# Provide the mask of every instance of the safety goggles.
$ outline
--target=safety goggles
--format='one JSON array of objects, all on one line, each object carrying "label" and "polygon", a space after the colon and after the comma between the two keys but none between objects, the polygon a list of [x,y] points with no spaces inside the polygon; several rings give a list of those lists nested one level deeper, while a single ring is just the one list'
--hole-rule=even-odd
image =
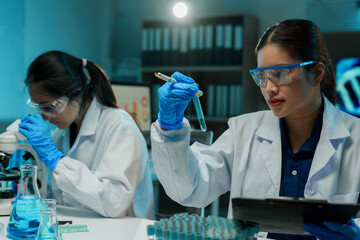
[{"label": "safety goggles", "polygon": [[256,84],[262,88],[266,88],[268,79],[269,79],[277,86],[286,85],[290,83],[291,83],[291,78],[289,74],[290,73],[290,69],[304,66],[309,65],[316,63],[316,61],[306,61],[308,62],[304,62],[295,64],[279,66],[274,66],[259,68],[254,69],[250,70],[250,73],[252,77]]},{"label": "safety goggles", "polygon": [[69,98],[65,97],[63,97],[56,100],[51,103],[40,103],[42,104],[35,103],[31,101],[31,98],[28,99],[27,104],[41,114],[43,114],[50,118],[52,118],[58,115],[62,112],[63,112],[67,105],[69,101]]}]

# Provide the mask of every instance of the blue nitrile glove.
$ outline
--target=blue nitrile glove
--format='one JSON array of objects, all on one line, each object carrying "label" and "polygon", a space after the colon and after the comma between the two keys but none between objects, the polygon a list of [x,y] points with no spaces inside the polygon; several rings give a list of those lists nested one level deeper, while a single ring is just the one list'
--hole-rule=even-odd
[{"label": "blue nitrile glove", "polygon": [[55,167],[61,158],[66,156],[56,148],[52,139],[50,131],[44,120],[41,116],[28,116],[23,119],[19,125],[19,132],[25,136],[28,140],[31,145],[38,155],[39,159],[46,165],[46,167],[53,171]]},{"label": "blue nitrile glove", "polygon": [[360,229],[356,224],[352,218],[351,218],[347,224],[342,224],[338,222],[330,221],[324,221],[323,224],[309,223],[304,223],[303,225],[304,229],[321,240],[360,240]]},{"label": "blue nitrile glove", "polygon": [[159,107],[158,120],[161,126],[166,129],[171,130],[177,129],[182,123],[184,115],[185,110],[188,104],[199,90],[199,88],[194,85],[194,80],[176,71],[171,77],[175,79],[178,83],[166,83],[158,89],[159,99]]}]

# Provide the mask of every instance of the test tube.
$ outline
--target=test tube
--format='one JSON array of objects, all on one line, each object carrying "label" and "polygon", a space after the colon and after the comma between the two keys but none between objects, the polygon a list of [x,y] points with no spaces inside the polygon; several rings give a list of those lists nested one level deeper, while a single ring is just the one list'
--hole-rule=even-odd
[{"label": "test tube", "polygon": [[199,97],[198,98],[197,96],[193,98],[193,102],[195,107],[196,112],[200,126],[200,127],[202,131],[206,131],[207,129],[207,127],[205,121],[204,116],[200,102]]},{"label": "test tube", "polygon": [[[204,116],[200,102],[199,96],[200,98],[203,94],[204,93],[200,90],[194,95],[196,95],[193,99],[193,101],[195,108],[197,116],[199,122],[200,128],[202,131],[206,131],[207,129]],[[178,82],[174,79],[163,74],[159,72],[154,73],[154,75],[160,79],[169,82],[175,83]],[[195,86],[195,83],[194,84]]]},{"label": "test tube", "polygon": [[155,238],[155,229],[154,225],[147,225],[147,232],[148,240],[154,240]]}]

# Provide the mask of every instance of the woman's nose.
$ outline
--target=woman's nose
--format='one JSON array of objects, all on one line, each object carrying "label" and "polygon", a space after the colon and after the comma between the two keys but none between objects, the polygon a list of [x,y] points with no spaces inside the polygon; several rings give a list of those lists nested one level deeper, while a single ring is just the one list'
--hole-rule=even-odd
[{"label": "woman's nose", "polygon": [[42,113],[41,116],[43,117],[44,121],[46,121],[50,119],[47,115]]},{"label": "woman's nose", "polygon": [[266,84],[265,91],[269,93],[272,93],[277,91],[278,90],[278,86],[272,82],[273,81],[269,78],[266,79]]}]

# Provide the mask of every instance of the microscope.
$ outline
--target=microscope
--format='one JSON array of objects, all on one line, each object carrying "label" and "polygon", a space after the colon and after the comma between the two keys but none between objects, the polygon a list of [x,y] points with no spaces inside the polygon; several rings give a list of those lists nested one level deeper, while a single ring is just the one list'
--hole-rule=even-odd
[{"label": "microscope", "polygon": [[[29,158],[33,158],[37,167],[37,181],[41,197],[45,198],[47,193],[47,171],[46,167],[39,159],[37,154],[30,144],[24,143],[20,143],[26,140],[26,137],[21,134],[18,130],[18,125],[21,120],[19,119],[9,125],[4,133],[0,134],[0,182],[7,181],[12,181],[20,179],[20,172],[15,170],[8,170],[9,161],[13,153],[18,150],[22,150],[26,152],[23,157],[26,161]],[[1,199],[1,193],[0,195],[0,201]],[[0,208],[1,206],[1,200],[0,202]]]}]

